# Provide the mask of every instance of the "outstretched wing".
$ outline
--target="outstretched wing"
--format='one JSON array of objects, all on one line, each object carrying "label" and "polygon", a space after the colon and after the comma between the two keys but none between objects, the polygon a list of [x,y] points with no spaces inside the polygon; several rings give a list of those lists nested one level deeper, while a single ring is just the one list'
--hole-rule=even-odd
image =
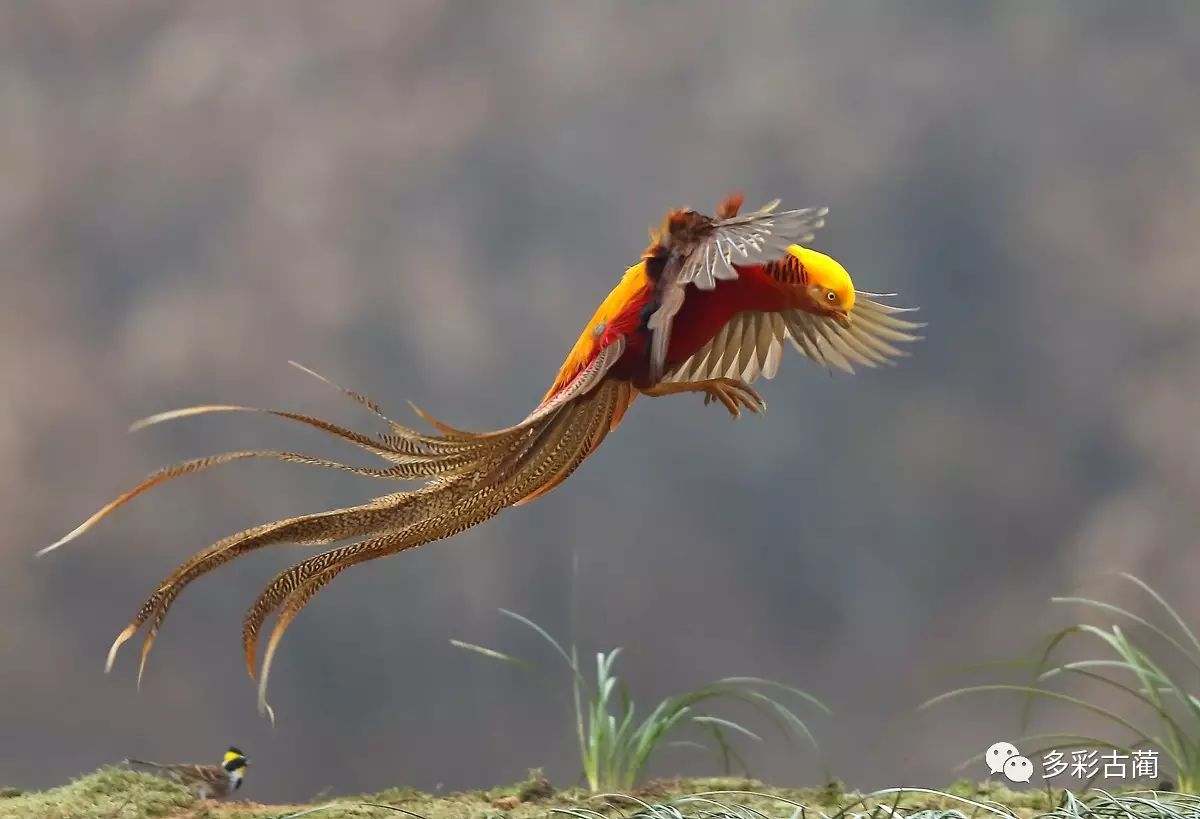
[{"label": "outstretched wing", "polygon": [[908,354],[890,342],[905,343],[919,339],[912,333],[925,325],[897,317],[913,308],[899,308],[870,299],[874,294],[859,292],[847,326],[831,318],[796,310],[773,313],[744,311],[733,316],[707,344],[664,376],[663,381],[678,382],[724,377],[735,378],[751,383],[761,376],[770,379],[776,375],[785,341],[790,341],[797,350],[820,365],[853,373],[855,364],[872,367],[882,364],[892,364],[894,359]]},{"label": "outstretched wing", "polygon": [[699,289],[712,290],[718,280],[737,279],[735,264],[748,265],[772,260],[784,255],[790,245],[811,243],[815,231],[824,225],[824,218],[829,208],[821,207],[775,212],[780,200],[776,199],[754,212],[722,219],[716,222],[711,236],[684,259],[674,280],[682,286],[693,282]]},{"label": "outstretched wing", "polygon": [[647,326],[651,333],[650,378],[658,381],[663,375],[673,319],[683,305],[688,283],[702,290],[714,289],[718,280],[736,279],[738,274],[734,264],[746,265],[770,261],[783,256],[792,244],[807,244],[812,240],[814,231],[822,227],[829,208],[811,208],[774,212],[780,200],[774,200],[753,213],[729,217],[716,221],[709,236],[681,259],[668,261],[659,284],[658,309],[650,316]]}]

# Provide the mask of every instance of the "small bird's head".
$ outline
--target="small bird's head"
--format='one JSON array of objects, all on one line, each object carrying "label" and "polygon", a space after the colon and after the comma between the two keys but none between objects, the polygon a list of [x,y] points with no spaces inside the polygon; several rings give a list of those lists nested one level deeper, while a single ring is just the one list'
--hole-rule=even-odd
[{"label": "small bird's head", "polygon": [[225,753],[223,758],[222,767],[227,771],[232,782],[235,790],[241,786],[248,764],[248,760],[244,753],[237,748],[231,746]]},{"label": "small bird's head", "polygon": [[799,259],[804,268],[807,292],[812,300],[816,312],[833,317],[843,324],[848,324],[849,314],[854,307],[856,294],[853,282],[849,274],[841,264],[825,254],[797,245],[793,245],[788,248],[788,252]]}]

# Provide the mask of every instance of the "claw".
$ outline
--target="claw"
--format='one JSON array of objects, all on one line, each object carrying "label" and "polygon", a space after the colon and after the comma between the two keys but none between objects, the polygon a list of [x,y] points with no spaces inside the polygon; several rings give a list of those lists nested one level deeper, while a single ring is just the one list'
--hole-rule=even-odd
[{"label": "claw", "polygon": [[715,379],[704,386],[705,406],[714,400],[719,400],[734,418],[739,418],[743,407],[757,415],[762,414],[767,406],[758,391],[741,379]]}]

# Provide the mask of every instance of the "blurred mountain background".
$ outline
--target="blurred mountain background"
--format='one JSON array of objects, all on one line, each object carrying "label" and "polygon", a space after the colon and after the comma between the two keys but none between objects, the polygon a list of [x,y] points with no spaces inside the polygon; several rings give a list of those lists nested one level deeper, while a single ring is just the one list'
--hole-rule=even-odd
[{"label": "blurred mountain background", "polygon": [[[825,699],[837,717],[811,721],[836,775],[859,787],[944,784],[959,761],[1017,733],[1015,702],[982,699],[918,713],[916,703],[956,683],[955,667],[1022,652],[1063,613],[1046,602],[1112,568],[1139,572],[1197,623],[1200,558],[1200,4],[1192,2],[908,3],[188,2],[45,2],[0,5],[0,518],[0,783],[39,788],[124,756],[205,762],[233,741],[253,758],[247,797],[285,800],[399,784],[460,789],[514,780],[539,764],[561,785],[578,775],[570,726],[551,698],[518,672],[450,647],[452,637],[554,658],[495,608],[517,609],[565,637],[575,610],[576,637],[587,652],[621,644],[634,696],[646,700],[732,673],[783,679]],[[339,394],[285,365],[292,358],[375,398],[400,419],[410,398],[456,426],[491,429],[518,420],[537,402],[575,336],[669,206],[709,208],[736,188],[749,199],[832,208],[815,246],[840,258],[861,286],[921,307],[928,337],[899,368],[832,378],[794,353],[764,390],[770,412],[738,421],[692,397],[640,402],[617,434],[559,491],[462,536],[341,576],[287,633],[272,682],[277,728],[260,718],[239,657],[242,612],[275,569],[310,552],[283,545],[225,567],[187,590],[161,635],[140,693],[135,692],[136,643],[103,675],[108,643],[166,571],[218,537],[273,518],[358,502],[388,487],[345,475],[263,462],[233,466],[157,489],[52,558],[32,555],[161,464],[210,452],[264,446],[355,458],[316,433],[261,417],[213,416],[127,434],[132,419],[190,403],[235,402],[309,411],[363,429],[373,420]],[[773,736],[748,754],[754,773],[781,784],[819,784],[821,765]],[[712,759],[681,749],[658,759],[657,773],[713,771]]]}]

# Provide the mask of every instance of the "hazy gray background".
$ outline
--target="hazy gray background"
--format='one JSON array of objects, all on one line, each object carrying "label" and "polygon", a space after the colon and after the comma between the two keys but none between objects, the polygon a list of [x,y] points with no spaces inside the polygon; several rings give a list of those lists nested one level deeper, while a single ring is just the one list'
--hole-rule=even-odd
[{"label": "hazy gray background", "polygon": [[[578,774],[568,723],[520,673],[449,646],[451,636],[553,657],[494,609],[515,608],[563,635],[569,626],[571,554],[579,558],[578,639],[589,650],[625,645],[623,669],[641,701],[728,674],[757,674],[798,684],[829,702],[837,718],[811,717],[836,774],[859,786],[945,783],[955,763],[1017,729],[1014,703],[992,699],[918,713],[915,704],[956,682],[956,665],[1013,654],[1071,614],[1045,602],[1103,568],[1129,568],[1156,582],[1195,622],[1200,451],[1200,3],[323,3],[10,2],[0,6],[0,511],[0,784],[43,787],[124,756],[205,761],[236,741],[254,758],[247,797],[285,799],[398,785],[466,787],[514,780],[539,763],[561,784]],[[253,416],[198,419],[127,435],[130,420],[191,402],[238,402],[302,409],[368,428],[366,413],[284,363],[291,357],[373,396],[400,418],[411,398],[458,426],[492,428],[517,420],[537,401],[586,319],[670,205],[710,208],[729,190],[833,210],[816,246],[841,258],[863,289],[897,291],[930,322],[927,339],[899,369],[834,379],[794,354],[766,390],[770,413],[736,422],[694,397],[640,402],[619,432],[558,492],[458,538],[342,575],[299,619],[284,641],[273,684],[278,729],[258,717],[240,658],[241,613],[277,567],[309,553],[285,545],[229,566],[187,590],[161,636],[140,695],[134,692],[137,645],[128,646],[110,678],[100,668],[109,642],[161,576],[195,550],[232,531],[270,519],[359,501],[388,486],[324,471],[266,463],[236,465],[157,490],[50,560],[31,555],[160,464],[213,451],[263,445],[356,457],[312,432]],[[818,783],[819,763],[773,738],[749,755],[758,774],[780,783]],[[683,750],[660,758],[656,772],[712,772],[711,759]]]}]

